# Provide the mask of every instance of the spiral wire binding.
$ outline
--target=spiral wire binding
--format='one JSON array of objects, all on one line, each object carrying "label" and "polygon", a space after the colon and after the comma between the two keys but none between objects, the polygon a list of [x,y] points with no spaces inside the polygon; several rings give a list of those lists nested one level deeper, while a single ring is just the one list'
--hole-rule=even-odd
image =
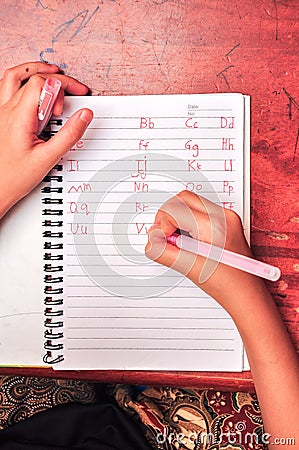
[{"label": "spiral wire binding", "polygon": [[[44,363],[51,365],[55,364],[64,360],[63,351],[63,345],[60,341],[64,336],[62,329],[64,325],[63,318],[63,262],[63,232],[58,229],[63,226],[62,214],[63,216],[63,199],[58,195],[63,193],[63,187],[56,184],[62,183],[63,179],[62,175],[57,174],[64,168],[59,164],[54,167],[55,174],[50,173],[45,177],[43,181],[50,184],[42,187],[41,194],[50,194],[42,199],[42,204],[46,206],[42,211],[42,215],[46,216],[42,222],[44,243],[44,253],[43,258],[45,263],[43,268],[44,272],[44,303],[45,307],[44,312],[44,330],[44,348],[46,351],[43,358]],[[51,131],[45,131],[46,137],[49,137],[54,133]],[[53,194],[58,194],[56,198],[52,198]]]}]

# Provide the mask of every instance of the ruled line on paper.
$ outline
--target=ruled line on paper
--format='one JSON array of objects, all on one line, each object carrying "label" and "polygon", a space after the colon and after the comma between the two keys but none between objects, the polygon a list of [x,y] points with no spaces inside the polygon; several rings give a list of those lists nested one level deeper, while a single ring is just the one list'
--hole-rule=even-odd
[{"label": "ruled line on paper", "polygon": [[155,351],[169,351],[169,350],[173,352],[190,351],[200,351],[204,352],[207,351],[212,352],[210,351],[219,352],[234,352],[234,348],[227,349],[215,348],[200,348],[196,347],[190,348],[185,348],[163,347],[148,347],[144,346],[140,347],[106,347],[102,346],[99,350],[99,347],[72,347],[68,346],[67,349],[70,351],[74,350],[77,351],[83,350],[84,351],[97,350],[95,351],[102,350],[116,350],[124,350],[122,351],[132,350],[137,351],[135,350],[144,351],[148,350]]},{"label": "ruled line on paper", "polygon": [[[96,158],[98,159],[91,158],[93,159],[89,158],[87,160],[89,163],[94,162],[99,162],[104,163],[111,162],[114,160],[108,159],[104,159]],[[201,162],[223,162],[223,158],[211,159],[205,158],[201,158]],[[154,160],[157,162],[164,162],[162,161],[168,162],[168,160],[166,159],[158,158]],[[85,161],[81,154],[79,157],[77,154],[76,159],[78,161]],[[128,162],[136,162],[136,158],[134,159],[127,159]],[[210,151],[216,150],[214,151],[219,151],[219,148],[215,149],[204,149]],[[100,149],[94,149],[96,152],[100,151]],[[167,173],[170,169],[171,172],[171,168],[167,168]],[[120,149],[110,149],[116,151]],[[66,182],[71,182],[73,181],[66,180]],[[233,159],[232,157],[232,161],[235,161],[234,157]]]},{"label": "ruled line on paper", "polygon": [[[209,330],[213,331],[215,330],[214,326],[213,328],[201,327],[179,327],[175,326],[177,327],[165,327],[165,329],[170,330]],[[114,326],[113,330],[119,329],[120,330],[152,330],[159,330],[162,328],[158,327],[141,327],[143,328],[130,326],[131,327],[118,327]],[[86,327],[82,326],[68,326],[69,331],[70,330],[78,330],[82,329],[86,330],[90,330],[94,329],[98,331],[99,327],[94,327],[90,326]],[[218,327],[218,330],[225,331],[230,331],[234,329],[232,328],[226,328]],[[101,330],[105,329],[107,330],[111,330],[112,328],[110,327],[101,326]]]},{"label": "ruled line on paper", "polygon": [[[133,119],[140,120],[140,116],[128,116],[130,115],[122,116],[115,116],[117,115],[111,116],[100,116],[95,115],[93,119],[104,119],[121,120],[126,119],[124,120]],[[159,115],[157,116],[153,116],[150,118],[155,119],[178,119],[176,118],[182,119],[186,119],[186,115],[182,116],[177,116],[171,115],[165,116]],[[220,108],[222,109],[201,109],[197,111],[205,111],[216,112],[220,111],[225,112],[232,112],[231,108],[224,109]],[[197,118],[200,116],[194,116],[193,117]],[[215,118],[216,116],[209,116]],[[217,116],[220,118],[222,116]],[[207,116],[202,116],[205,117]]]},{"label": "ruled line on paper", "polygon": [[[157,340],[162,341],[194,341],[194,338],[186,338],[182,337],[178,338],[179,337],[171,338],[167,338],[159,337],[157,338],[152,336],[148,338],[130,337],[125,337],[124,340],[127,341],[133,340],[135,341],[140,339],[145,340],[149,340],[153,341]],[[69,337],[69,341],[84,340],[82,341],[91,340],[100,340],[104,341],[111,340],[121,340],[121,338],[101,337],[91,337],[93,338],[85,337]],[[216,338],[208,340],[211,342],[215,342],[219,341],[224,342],[232,342],[235,340],[230,338],[225,338],[221,337],[223,338]],[[195,340],[199,342],[203,341],[207,341],[207,339],[202,338],[198,338]]]}]

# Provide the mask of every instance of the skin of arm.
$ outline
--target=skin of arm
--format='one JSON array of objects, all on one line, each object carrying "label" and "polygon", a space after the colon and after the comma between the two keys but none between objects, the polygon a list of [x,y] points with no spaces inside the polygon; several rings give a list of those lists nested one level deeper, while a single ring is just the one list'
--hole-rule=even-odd
[{"label": "skin of arm", "polygon": [[247,256],[253,256],[243,233],[242,223],[238,215],[232,211],[224,209],[189,191],[183,191],[162,205],[157,214],[153,225],[149,231],[148,240],[145,251],[149,258],[180,272],[220,303],[223,308],[231,315],[240,333],[247,353],[264,423],[265,440],[269,442],[269,449],[277,447],[275,439],[294,438],[295,445],[284,445],[284,449],[293,449],[299,445],[299,361],[298,356],[291,342],[275,303],[261,279],[247,273],[220,263],[208,266],[206,258],[186,252],[166,242],[166,238],[178,229],[188,232],[193,238],[208,242]]},{"label": "skin of arm", "polygon": [[0,136],[0,218],[16,203],[42,181],[44,177],[68,150],[81,138],[93,116],[93,112],[85,108],[76,112],[72,116],[56,135],[46,142],[40,139],[36,135],[38,123],[37,111],[40,94],[46,78],[55,77],[61,81],[62,87],[54,105],[53,114],[58,115],[62,114],[64,90],[74,95],[84,95],[89,91],[85,85],[70,77],[60,74],[58,66],[37,62],[30,62],[6,70],[0,82],[0,119],[1,123]]}]

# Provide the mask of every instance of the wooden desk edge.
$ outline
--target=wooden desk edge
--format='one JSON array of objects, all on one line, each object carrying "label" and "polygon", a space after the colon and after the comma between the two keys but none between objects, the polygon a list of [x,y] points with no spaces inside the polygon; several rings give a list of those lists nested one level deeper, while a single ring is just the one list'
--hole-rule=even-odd
[{"label": "wooden desk edge", "polygon": [[70,371],[54,370],[50,368],[24,367],[0,367],[0,375],[4,375],[40,377],[62,379],[75,379],[107,384],[114,384],[118,383],[123,384],[154,386],[164,386],[201,389],[203,390],[208,389],[227,391],[231,391],[254,392],[254,385],[250,371],[238,372],[187,372],[173,371],[169,372],[157,371],[148,371],[94,370]]}]

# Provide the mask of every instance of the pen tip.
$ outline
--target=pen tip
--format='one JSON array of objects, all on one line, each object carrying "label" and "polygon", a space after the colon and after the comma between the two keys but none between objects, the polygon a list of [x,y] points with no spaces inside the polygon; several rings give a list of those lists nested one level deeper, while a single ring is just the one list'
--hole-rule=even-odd
[{"label": "pen tip", "polygon": [[176,239],[177,241],[178,234],[175,233],[167,237],[167,242],[171,244],[172,245],[176,245]]}]

